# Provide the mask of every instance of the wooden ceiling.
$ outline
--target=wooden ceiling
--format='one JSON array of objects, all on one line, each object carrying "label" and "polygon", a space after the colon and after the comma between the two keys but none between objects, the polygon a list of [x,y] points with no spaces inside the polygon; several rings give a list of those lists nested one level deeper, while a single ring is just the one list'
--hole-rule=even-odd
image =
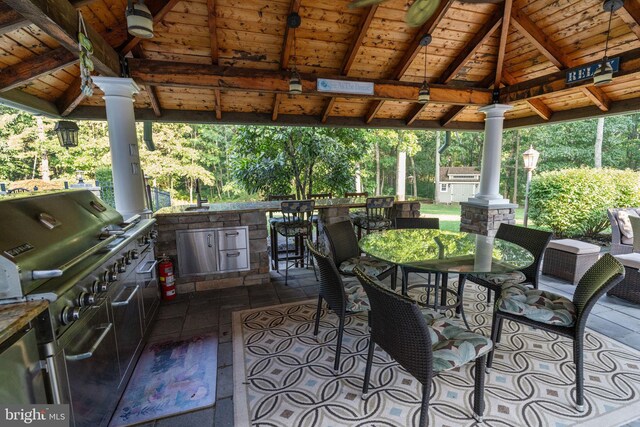
[{"label": "wooden ceiling", "polygon": [[[154,38],[142,40],[127,35],[125,17],[126,0],[0,0],[0,101],[50,115],[82,119],[105,118],[104,103],[97,88],[93,97],[82,98],[77,60],[77,10],[81,11],[95,46],[94,61],[98,75],[118,76],[126,72],[142,89],[135,99],[136,119],[195,122],[468,129],[483,129],[484,115],[477,110],[497,97],[515,108],[508,112],[505,128],[525,126],[640,110],[640,0],[625,0],[623,8],[613,13],[608,55],[622,60],[612,83],[595,88],[589,80],[569,85],[564,82],[567,69],[597,62],[603,57],[609,14],[603,11],[602,0],[507,0],[499,4],[464,3],[457,0],[442,0],[437,11],[421,28],[408,28],[403,19],[411,0],[390,0],[367,8],[349,9],[347,0],[146,0],[154,18]],[[316,92],[317,77],[372,81],[376,84],[373,97]],[[425,32],[434,36],[427,55],[427,77],[432,89],[429,104],[416,103],[424,71],[424,50],[418,43]],[[294,60],[302,77],[303,95],[288,95],[289,70]],[[288,13],[297,11],[303,20],[295,35],[295,58],[292,31],[285,26]]]}]

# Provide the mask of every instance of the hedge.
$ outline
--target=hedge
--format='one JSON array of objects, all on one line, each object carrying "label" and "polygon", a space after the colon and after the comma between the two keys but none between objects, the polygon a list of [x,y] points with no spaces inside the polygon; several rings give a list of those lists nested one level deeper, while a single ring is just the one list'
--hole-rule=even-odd
[{"label": "hedge", "polygon": [[608,208],[621,207],[640,206],[640,173],[635,171],[611,169],[577,168],[542,173],[534,177],[531,184],[529,215],[531,219],[537,226],[550,229],[557,237],[594,236],[607,228],[609,224],[606,212]]}]

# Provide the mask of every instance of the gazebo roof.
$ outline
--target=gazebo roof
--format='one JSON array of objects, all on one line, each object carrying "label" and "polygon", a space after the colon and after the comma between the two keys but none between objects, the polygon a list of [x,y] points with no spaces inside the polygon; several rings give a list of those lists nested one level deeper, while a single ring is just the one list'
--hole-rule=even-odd
[{"label": "gazebo roof", "polygon": [[[409,0],[388,0],[375,6],[351,9],[347,0],[147,0],[155,22],[153,39],[136,39],[127,34],[125,16],[126,0],[0,0],[0,99],[23,108],[76,119],[105,118],[104,103],[98,88],[91,98],[81,97],[76,35],[78,24],[76,9],[81,11],[95,47],[93,58],[98,75],[130,75],[142,89],[135,102],[136,119],[196,122],[467,129],[483,129],[484,116],[477,108],[495,101],[514,105],[506,115],[505,128],[510,128],[640,110],[640,0],[625,0],[624,6],[613,14],[608,56],[621,58],[612,83],[596,88],[589,79],[567,84],[566,70],[599,62],[603,58],[609,16],[600,0],[506,0],[500,3],[466,3],[456,0],[441,0],[438,9],[422,27],[410,28],[404,20]],[[374,82],[373,96],[317,91],[317,78]],[[419,105],[416,98],[424,75],[424,51],[418,42],[426,32],[434,36],[427,55],[427,77],[431,87],[431,102]],[[302,95],[288,95],[289,70],[295,60],[303,85]],[[303,21],[295,33],[295,56],[292,30],[285,25],[290,11],[299,13]]]}]

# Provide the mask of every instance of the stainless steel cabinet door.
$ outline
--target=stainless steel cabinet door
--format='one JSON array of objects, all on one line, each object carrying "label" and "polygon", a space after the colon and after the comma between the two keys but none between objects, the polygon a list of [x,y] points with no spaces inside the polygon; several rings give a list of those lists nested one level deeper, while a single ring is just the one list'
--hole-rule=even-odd
[{"label": "stainless steel cabinet door", "polygon": [[120,370],[120,375],[119,384],[126,375],[128,371],[134,355],[138,347],[141,343],[142,337],[141,298],[142,299],[140,286],[135,283],[135,274],[132,274],[122,285],[113,298],[111,305],[118,348],[118,358]]},{"label": "stainless steel cabinet door", "polygon": [[143,303],[143,310],[142,314],[143,320],[143,332],[148,328],[160,301],[160,290],[157,279],[156,270],[156,266],[157,262],[154,258],[154,253],[151,251],[146,252],[142,261],[139,265],[136,271],[136,284],[140,286]]},{"label": "stainless steel cabinet door", "polygon": [[213,273],[217,271],[216,260],[216,253],[215,230],[180,230],[176,231],[178,262],[179,275],[182,277],[190,275],[197,275]]},{"label": "stainless steel cabinet door", "polygon": [[0,352],[0,394],[0,402],[5,405],[12,404],[47,404],[43,375],[38,362],[38,351],[34,328],[26,332],[20,332],[16,334],[25,334]]}]

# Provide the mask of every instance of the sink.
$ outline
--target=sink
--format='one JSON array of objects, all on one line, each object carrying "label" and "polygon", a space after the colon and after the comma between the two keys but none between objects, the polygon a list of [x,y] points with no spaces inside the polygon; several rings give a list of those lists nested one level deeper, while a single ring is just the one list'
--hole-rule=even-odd
[{"label": "sink", "polygon": [[190,206],[186,208],[185,207],[185,211],[194,212],[192,211],[200,212],[204,212],[209,211],[209,207],[207,206],[197,207],[199,206]]}]

